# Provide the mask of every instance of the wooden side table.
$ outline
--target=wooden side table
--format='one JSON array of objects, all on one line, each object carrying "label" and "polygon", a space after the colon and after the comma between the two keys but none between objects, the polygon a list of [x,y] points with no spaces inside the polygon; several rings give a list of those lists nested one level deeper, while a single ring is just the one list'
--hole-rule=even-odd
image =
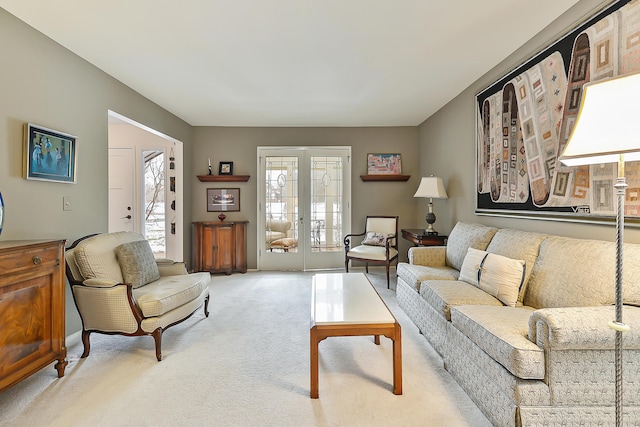
[{"label": "wooden side table", "polygon": [[403,238],[411,242],[416,246],[445,246],[447,241],[448,236],[444,235],[430,235],[424,234],[424,229],[402,229],[401,232]]}]

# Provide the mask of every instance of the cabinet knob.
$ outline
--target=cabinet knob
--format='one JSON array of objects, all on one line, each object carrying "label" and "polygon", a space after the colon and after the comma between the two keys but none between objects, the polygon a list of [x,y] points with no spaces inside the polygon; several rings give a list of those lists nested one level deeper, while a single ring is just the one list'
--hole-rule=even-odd
[{"label": "cabinet knob", "polygon": [[42,263],[42,261],[40,257],[36,255],[37,256],[33,256],[32,260],[34,265],[38,265]]}]

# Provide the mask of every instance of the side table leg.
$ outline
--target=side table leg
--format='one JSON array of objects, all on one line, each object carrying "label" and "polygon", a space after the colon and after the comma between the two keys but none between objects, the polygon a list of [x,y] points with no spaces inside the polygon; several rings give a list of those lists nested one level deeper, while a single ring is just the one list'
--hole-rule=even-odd
[{"label": "side table leg", "polygon": [[319,396],[318,390],[319,388],[318,382],[319,376],[318,369],[318,350],[317,327],[313,326],[310,330],[310,397],[313,399],[317,399]]},{"label": "side table leg", "polygon": [[400,325],[396,322],[394,329],[393,350],[393,383],[394,381],[393,389],[393,393],[397,395],[402,395],[402,350],[401,329]]}]

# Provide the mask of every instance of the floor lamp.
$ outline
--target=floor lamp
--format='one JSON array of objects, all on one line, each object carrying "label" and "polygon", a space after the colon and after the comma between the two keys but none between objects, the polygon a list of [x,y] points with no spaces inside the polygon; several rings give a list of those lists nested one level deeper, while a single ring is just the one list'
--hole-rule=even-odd
[{"label": "floor lamp", "polygon": [[617,196],[616,227],[616,237],[615,320],[608,323],[609,327],[615,330],[615,376],[616,426],[622,426],[622,334],[630,329],[623,321],[622,313],[624,222],[624,205],[627,185],[624,170],[625,161],[640,161],[640,74],[633,74],[591,83],[584,85],[580,109],[570,138],[559,159],[564,165],[571,166],[610,163],[618,163],[618,176],[614,186]]}]

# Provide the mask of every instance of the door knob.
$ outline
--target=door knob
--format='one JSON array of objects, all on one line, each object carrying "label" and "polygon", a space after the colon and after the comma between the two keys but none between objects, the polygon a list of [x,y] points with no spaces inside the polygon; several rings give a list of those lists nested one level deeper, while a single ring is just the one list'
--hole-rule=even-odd
[{"label": "door knob", "polygon": [[133,217],[131,215],[127,215],[127,216],[121,218],[124,219],[130,219]]}]

